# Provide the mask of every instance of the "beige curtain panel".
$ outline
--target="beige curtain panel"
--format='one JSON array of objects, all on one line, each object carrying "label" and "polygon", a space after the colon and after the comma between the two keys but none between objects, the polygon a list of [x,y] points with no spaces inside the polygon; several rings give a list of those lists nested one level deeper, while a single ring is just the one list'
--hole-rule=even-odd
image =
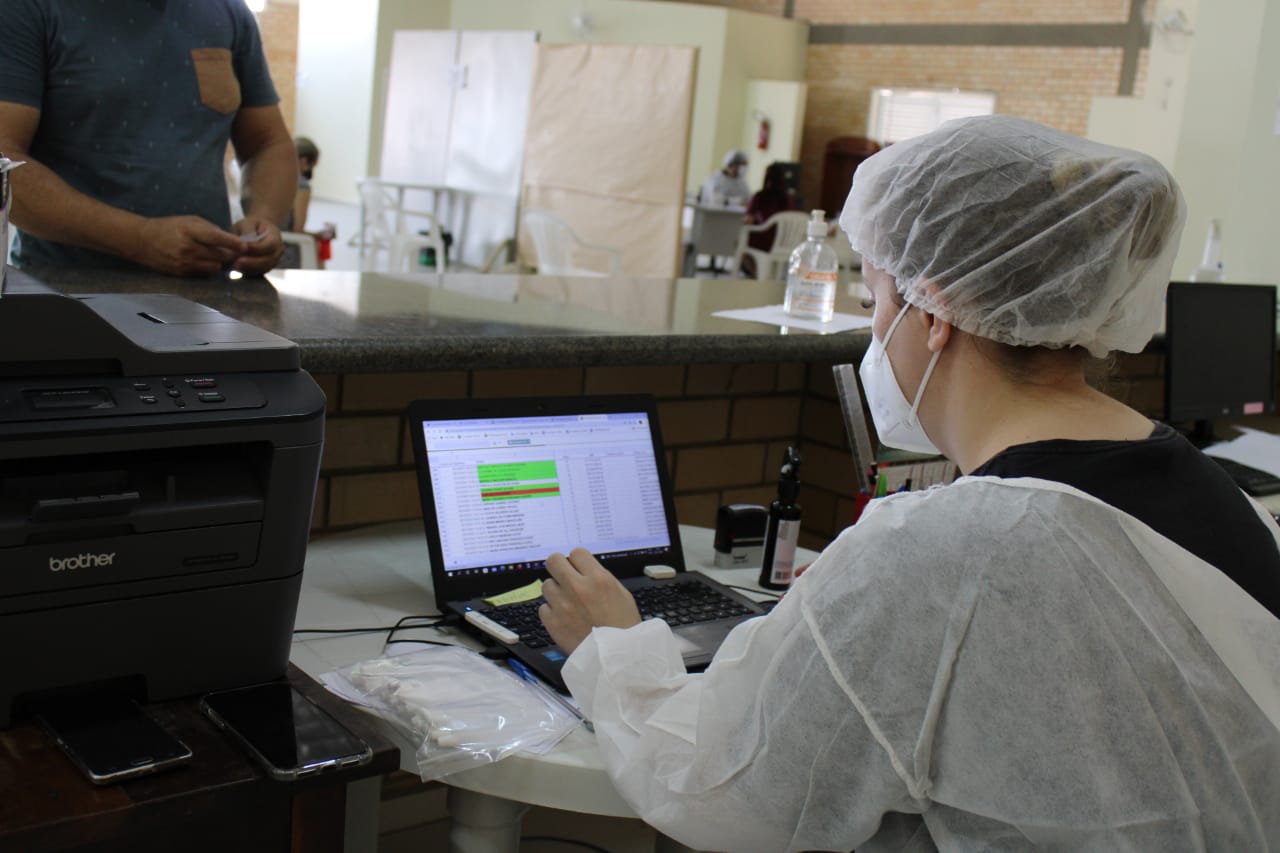
[{"label": "beige curtain panel", "polygon": [[[681,251],[681,218],[697,56],[695,47],[567,44],[539,46],[534,68],[525,149],[521,210],[544,209],[562,217],[585,242],[614,246],[622,250],[622,273],[631,276],[671,277],[678,274]],[[537,255],[522,228],[519,243],[520,260],[532,263]]]}]

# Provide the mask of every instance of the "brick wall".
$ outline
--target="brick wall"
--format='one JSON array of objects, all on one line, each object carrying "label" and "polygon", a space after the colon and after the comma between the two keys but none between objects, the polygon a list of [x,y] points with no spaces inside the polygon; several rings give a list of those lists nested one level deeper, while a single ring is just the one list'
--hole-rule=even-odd
[{"label": "brick wall", "polygon": [[[1129,11],[1129,0],[983,0],[895,0],[889,3],[882,0],[794,0],[794,16],[818,23],[864,24],[903,23],[920,24],[965,23],[1113,23],[1126,21]],[[742,8],[756,4],[739,2],[719,4]]]},{"label": "brick wall", "polygon": [[[656,397],[680,522],[713,527],[718,506],[732,502],[769,503],[775,495],[777,472],[786,445],[795,444],[819,461],[806,467],[800,502],[805,506],[805,545],[821,548],[841,527],[836,517],[839,493],[848,491],[855,478],[829,377],[830,365],[784,364],[713,365],[466,371],[407,374],[350,374],[317,377],[329,400],[325,445],[313,522],[314,530],[341,529],[377,522],[418,518],[421,513],[405,410],[411,400],[429,397],[650,393]],[[811,381],[810,375],[827,376],[826,385]]]},{"label": "brick wall", "polygon": [[[695,0],[702,5],[716,6],[734,9],[740,11],[768,14],[776,16],[783,16],[785,11],[785,0]],[[688,2],[691,0],[670,0],[670,2]]]},{"label": "brick wall", "polygon": [[[881,87],[961,88],[995,93],[997,112],[1031,119],[1071,133],[1084,134],[1093,97],[1118,94],[1124,51],[1119,47],[1036,47],[876,44],[812,44],[808,51],[808,95],[801,147],[802,177],[801,196],[810,204],[820,203],[824,148],[835,137],[865,135],[871,88]],[[1130,0],[954,0],[944,3],[928,0],[793,0],[793,15],[819,25],[1003,25],[1123,24],[1129,19]],[[692,0],[749,11],[783,14],[786,6],[759,0]],[[1134,94],[1142,93],[1146,72],[1146,51],[1141,51]]]},{"label": "brick wall", "polygon": [[[822,549],[852,519],[853,497],[861,481],[852,461],[829,363],[769,364],[449,371],[431,373],[326,375],[316,377],[329,400],[325,442],[312,530],[338,530],[374,523],[422,517],[405,410],[412,400],[431,397],[569,395],[588,393],[651,393],[656,397],[680,522],[713,527],[718,506],[736,501],[766,505],[775,497],[778,468],[785,448],[792,443],[802,451],[803,546]],[[1109,393],[1154,419],[1163,412],[1163,353],[1154,351],[1117,357],[1103,386]]]},{"label": "brick wall", "polygon": [[1085,133],[1092,97],[1116,94],[1123,55],[1121,48],[1078,48],[879,45],[811,45],[808,49],[808,93],[801,153],[804,198],[819,200],[824,148],[836,136],[865,136],[871,89],[880,86],[962,89],[995,92],[997,113],[1021,116],[1076,134]]}]

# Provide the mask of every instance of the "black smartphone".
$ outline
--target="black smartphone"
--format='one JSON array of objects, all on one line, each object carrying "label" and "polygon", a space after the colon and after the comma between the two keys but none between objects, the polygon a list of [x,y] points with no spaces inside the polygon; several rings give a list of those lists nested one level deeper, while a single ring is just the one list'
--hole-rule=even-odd
[{"label": "black smartphone", "polygon": [[272,682],[206,694],[200,703],[203,710],[215,723],[235,737],[274,778],[285,780],[299,779],[327,770],[367,763],[372,759],[372,749],[327,712],[285,682]]},{"label": "black smartphone", "polygon": [[76,766],[95,784],[104,785],[151,773],[188,762],[193,757],[190,749],[156,722],[129,696],[112,693],[62,699],[55,704],[48,703],[35,710],[35,716]]}]

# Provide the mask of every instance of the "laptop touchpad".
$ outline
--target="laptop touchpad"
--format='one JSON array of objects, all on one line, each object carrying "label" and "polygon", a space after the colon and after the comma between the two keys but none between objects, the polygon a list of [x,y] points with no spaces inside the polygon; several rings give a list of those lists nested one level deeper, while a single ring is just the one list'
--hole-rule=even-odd
[{"label": "laptop touchpad", "polygon": [[682,657],[688,657],[700,654],[704,651],[704,646],[694,641],[680,632],[673,632]]},{"label": "laptop touchpad", "polygon": [[682,655],[685,659],[702,657],[709,660],[735,623],[719,622],[688,626],[683,626],[673,631]]}]

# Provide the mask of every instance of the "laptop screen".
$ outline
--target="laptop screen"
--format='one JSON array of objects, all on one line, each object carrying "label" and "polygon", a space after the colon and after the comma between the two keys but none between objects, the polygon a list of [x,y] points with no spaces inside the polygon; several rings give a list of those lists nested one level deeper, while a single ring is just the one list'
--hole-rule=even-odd
[{"label": "laptop screen", "polygon": [[547,555],[582,546],[607,564],[669,563],[674,545],[664,488],[665,479],[651,405],[593,412],[581,397],[578,410],[504,416],[438,416],[426,411],[414,425],[419,432],[419,468],[429,540],[435,536],[431,555],[448,582],[466,579],[465,587],[498,590],[544,575]]}]

